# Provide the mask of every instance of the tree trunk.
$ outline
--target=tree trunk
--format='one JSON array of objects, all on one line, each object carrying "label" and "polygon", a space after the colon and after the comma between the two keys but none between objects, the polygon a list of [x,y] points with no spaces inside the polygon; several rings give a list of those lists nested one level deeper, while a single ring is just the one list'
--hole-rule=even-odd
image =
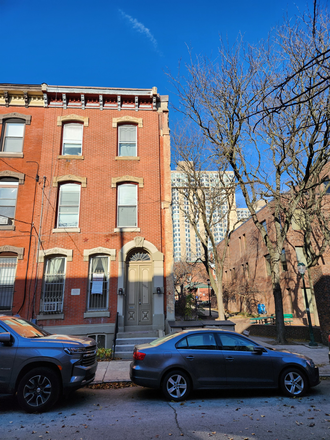
[{"label": "tree trunk", "polygon": [[217,289],[216,293],[217,299],[218,317],[217,319],[220,320],[225,320],[224,308],[223,301],[223,292],[222,283],[217,283]]},{"label": "tree trunk", "polygon": [[282,293],[280,283],[280,278],[279,263],[277,262],[274,266],[272,274],[272,281],[273,291],[275,306],[276,326],[277,342],[281,344],[285,344],[287,342],[285,336],[285,329],[283,311]]}]

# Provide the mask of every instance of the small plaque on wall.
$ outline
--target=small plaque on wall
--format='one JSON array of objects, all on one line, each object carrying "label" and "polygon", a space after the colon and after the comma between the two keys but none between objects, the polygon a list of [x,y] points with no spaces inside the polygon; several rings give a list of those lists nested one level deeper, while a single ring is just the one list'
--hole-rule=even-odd
[{"label": "small plaque on wall", "polygon": [[80,289],[71,289],[71,295],[80,295]]}]

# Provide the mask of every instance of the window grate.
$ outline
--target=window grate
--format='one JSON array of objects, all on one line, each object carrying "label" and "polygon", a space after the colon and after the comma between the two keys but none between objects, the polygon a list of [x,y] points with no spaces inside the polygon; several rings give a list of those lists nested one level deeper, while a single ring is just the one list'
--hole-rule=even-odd
[{"label": "window grate", "polygon": [[15,257],[9,257],[7,258],[0,258],[0,310],[11,310],[12,306],[15,278],[16,274],[17,258]]},{"label": "window grate", "polygon": [[65,258],[63,257],[50,258],[52,259],[47,260],[44,276],[43,292],[41,306],[41,312],[46,314],[63,313],[63,299],[65,276]]}]

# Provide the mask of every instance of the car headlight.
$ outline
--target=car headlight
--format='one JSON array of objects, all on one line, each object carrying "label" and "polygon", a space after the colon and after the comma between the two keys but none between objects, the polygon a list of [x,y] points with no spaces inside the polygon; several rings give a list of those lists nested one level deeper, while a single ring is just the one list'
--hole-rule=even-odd
[{"label": "car headlight", "polygon": [[313,367],[314,369],[315,365],[312,359],[307,359],[306,362],[312,369]]},{"label": "car headlight", "polygon": [[83,347],[65,347],[64,350],[66,353],[70,355],[83,353],[85,352],[85,348]]}]

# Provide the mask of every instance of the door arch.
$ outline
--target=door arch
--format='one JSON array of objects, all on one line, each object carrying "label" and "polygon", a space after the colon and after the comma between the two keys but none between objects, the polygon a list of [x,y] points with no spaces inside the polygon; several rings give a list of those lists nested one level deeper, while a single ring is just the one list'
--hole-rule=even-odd
[{"label": "door arch", "polygon": [[[128,321],[127,316],[129,304],[127,287],[129,289],[128,280],[128,270],[136,266],[140,266],[140,273],[144,270],[145,266],[151,266],[151,271],[152,281],[150,286],[151,290],[151,326],[148,328],[157,329],[163,329],[165,320],[164,309],[164,298],[163,294],[154,294],[159,287],[164,294],[164,255],[159,251],[155,245],[141,237],[137,236],[132,240],[125,244],[118,252],[118,295],[117,300],[118,322],[118,327],[119,331],[124,331]],[[142,260],[137,255],[129,261],[131,257],[137,253],[149,254],[150,260]],[[143,325],[147,322],[143,319],[141,325]],[[128,324],[128,328],[133,326],[135,324]],[[142,274],[142,278],[146,278],[146,274]],[[137,323],[137,314],[135,317]],[[136,269],[135,274],[138,274]]]},{"label": "door arch", "polygon": [[152,292],[153,270],[150,254],[143,249],[134,249],[127,255],[126,264],[126,283],[125,326],[146,325],[152,325]]}]

